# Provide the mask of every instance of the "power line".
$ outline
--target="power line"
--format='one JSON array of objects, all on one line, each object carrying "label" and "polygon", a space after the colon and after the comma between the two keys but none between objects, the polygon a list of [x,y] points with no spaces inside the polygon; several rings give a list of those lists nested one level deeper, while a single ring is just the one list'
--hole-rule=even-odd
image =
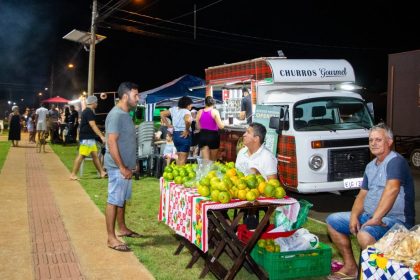
[{"label": "power line", "polygon": [[[196,12],[202,11],[203,10],[214,5],[219,3],[223,1],[224,0],[220,0],[216,1],[205,6],[196,10],[195,11]],[[193,12],[189,12],[176,17],[169,19],[172,21],[186,16],[190,15],[194,13],[194,11],[191,11]]]},{"label": "power line", "polygon": [[[332,45],[312,43],[308,43],[295,41],[282,40],[248,35],[237,33],[228,32],[214,29],[202,27],[195,27],[198,29],[204,31],[216,33],[224,35],[228,37],[229,41],[231,36],[258,41],[264,41],[270,43],[275,43],[291,45],[303,47],[331,48],[340,49],[360,50],[369,51],[386,51],[387,49],[378,48],[360,47],[355,47]],[[135,12],[119,9],[119,11],[127,13],[132,15],[170,24],[186,27],[193,29],[194,26],[187,24],[172,21],[137,13]],[[127,20],[127,18],[123,18],[115,16],[114,15],[114,19]],[[159,27],[158,25],[154,25],[154,27]],[[151,26],[153,25],[149,24]]]}]

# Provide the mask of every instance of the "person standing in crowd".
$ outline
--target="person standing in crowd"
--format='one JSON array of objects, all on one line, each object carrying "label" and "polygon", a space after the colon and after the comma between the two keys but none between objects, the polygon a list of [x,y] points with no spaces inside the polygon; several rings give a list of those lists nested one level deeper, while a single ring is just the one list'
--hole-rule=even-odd
[{"label": "person standing in crowd", "polygon": [[246,175],[251,174],[260,174],[267,180],[277,178],[277,160],[271,151],[266,148],[264,144],[266,133],[266,128],[262,124],[254,122],[249,125],[243,137],[244,147],[238,153],[235,165],[237,169]]},{"label": "person standing in crowd", "polygon": [[39,142],[42,137],[43,139],[44,134],[47,130],[47,123],[48,113],[48,109],[45,108],[46,104],[44,103],[35,111],[36,117],[35,121],[36,125],[36,129],[38,136],[37,138]]},{"label": "person standing in crowd", "polygon": [[87,107],[85,109],[82,113],[80,128],[79,139],[80,140],[79,153],[74,162],[73,169],[69,180],[78,180],[77,173],[79,170],[82,162],[87,156],[91,156],[94,164],[99,173],[101,178],[105,178],[107,174],[104,170],[98,157],[98,152],[96,140],[96,137],[99,137],[104,144],[105,138],[103,134],[99,129],[96,124],[95,119],[95,115],[94,111],[97,106],[97,97],[93,95],[87,97],[86,103]]},{"label": "person standing in crowd", "polygon": [[29,143],[36,143],[35,140],[36,129],[35,128],[35,120],[36,116],[34,111],[35,110],[31,109],[28,115],[27,121],[27,125],[26,126],[29,133]]},{"label": "person standing in crowd", "polygon": [[219,129],[223,129],[224,125],[220,118],[220,114],[218,110],[214,108],[215,100],[210,96],[205,97],[205,108],[200,110],[197,115],[197,127],[200,131],[198,141],[199,146],[202,159],[207,160],[216,161],[218,158],[218,153],[220,145],[220,138]]},{"label": "person standing in crowd", "polygon": [[346,279],[357,276],[358,268],[352,250],[349,236],[353,234],[356,238],[362,250],[375,243],[395,224],[401,224],[410,229],[414,225],[415,217],[415,208],[414,201],[415,197],[414,184],[410,169],[405,159],[399,154],[391,150],[393,142],[393,133],[385,124],[381,123],[371,128],[369,134],[369,146],[371,153],[376,157],[366,166],[360,191],[354,202],[351,212],[334,213],[328,216],[326,220],[329,235],[343,257],[344,265],[339,271],[332,274],[328,279]]},{"label": "person standing in crowd", "polygon": [[243,97],[241,101],[241,110],[239,118],[242,120],[246,120],[248,124],[252,123],[252,103],[251,96],[249,92],[248,88],[245,87],[242,89]]},{"label": "person standing in crowd", "polygon": [[197,124],[197,110],[194,108],[192,108],[191,113],[192,121],[191,125],[192,137],[190,151],[191,156],[196,157],[194,156],[198,156],[199,152],[199,148],[198,144],[199,140],[199,130]]},{"label": "person standing in crowd", "polygon": [[4,121],[1,117],[0,122],[0,135],[4,134],[3,133],[4,127]]},{"label": "person standing in crowd", "polygon": [[69,142],[76,142],[77,136],[77,129],[79,125],[79,114],[74,105],[70,105],[70,115],[68,119],[68,133],[70,133],[70,136],[68,137],[71,141]]},{"label": "person standing in crowd", "polygon": [[59,112],[56,107],[55,104],[52,104],[49,111],[48,112],[49,119],[48,123],[48,127],[50,134],[50,138],[52,143],[57,143],[59,137],[58,130],[59,124],[58,126],[59,116]]},{"label": "person standing in crowd", "polygon": [[12,142],[13,147],[17,147],[19,142],[21,139],[21,115],[20,115],[18,106],[13,106],[12,108],[12,112],[9,116],[8,121],[9,125],[9,129],[8,140],[11,140]]},{"label": "person standing in crowd", "polygon": [[27,124],[29,115],[30,113],[30,109],[28,108],[26,108],[24,112],[21,116],[21,120],[22,122],[21,127],[23,128],[23,132],[28,132]]},{"label": "person standing in crowd", "polygon": [[179,99],[177,107],[173,107],[168,110],[162,111],[160,113],[161,119],[166,126],[170,127],[168,118],[172,116],[174,142],[178,154],[177,165],[185,165],[190,151],[191,143],[191,133],[190,129],[192,121],[191,113],[190,111],[192,107],[192,98],[184,96]]},{"label": "person standing in crowd", "polygon": [[105,165],[107,169],[109,178],[108,183],[108,196],[106,210],[107,246],[112,249],[123,252],[132,251],[129,247],[118,239],[115,233],[115,224],[117,221],[120,234],[118,237],[124,237],[137,238],[141,237],[139,234],[129,229],[125,223],[125,209],[126,201],[131,198],[132,188],[132,181],[133,171],[136,167],[136,133],[134,124],[129,113],[130,110],[136,108],[139,99],[138,92],[138,86],[130,82],[124,82],[119,85],[118,92],[119,102],[109,113],[105,121],[106,142]]}]

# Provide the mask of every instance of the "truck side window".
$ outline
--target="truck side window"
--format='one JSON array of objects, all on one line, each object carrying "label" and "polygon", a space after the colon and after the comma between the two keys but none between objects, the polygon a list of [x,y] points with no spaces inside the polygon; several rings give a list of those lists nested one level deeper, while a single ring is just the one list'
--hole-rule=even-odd
[{"label": "truck side window", "polygon": [[289,130],[290,127],[289,122],[289,106],[283,105],[281,106],[280,107],[280,121],[282,122],[283,126],[280,128],[283,130]]}]

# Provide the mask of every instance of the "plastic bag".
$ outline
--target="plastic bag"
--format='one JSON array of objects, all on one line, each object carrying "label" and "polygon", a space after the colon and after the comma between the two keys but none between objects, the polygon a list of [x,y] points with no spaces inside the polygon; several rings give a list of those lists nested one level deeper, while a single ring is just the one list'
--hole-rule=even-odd
[{"label": "plastic bag", "polygon": [[[398,237],[393,239],[398,239],[398,241],[393,243],[389,248],[386,248],[386,252],[383,254],[388,258],[401,262],[409,266],[413,266],[416,262],[420,261],[420,226],[418,225],[407,231],[403,231]],[[394,227],[389,230],[391,231]],[[392,233],[389,234],[392,236]]]},{"label": "plastic bag", "polygon": [[378,249],[381,253],[388,254],[395,250],[395,245],[398,243],[407,236],[408,230],[404,225],[400,224],[396,223],[398,224],[394,224],[394,226],[390,228],[384,236],[374,244],[374,247]]},{"label": "plastic bag", "polygon": [[275,241],[280,247],[280,251],[283,252],[293,251],[308,250],[317,248],[319,244],[319,238],[315,235],[311,233],[305,228],[301,228],[295,232],[292,236],[283,238],[285,237],[275,239]]}]

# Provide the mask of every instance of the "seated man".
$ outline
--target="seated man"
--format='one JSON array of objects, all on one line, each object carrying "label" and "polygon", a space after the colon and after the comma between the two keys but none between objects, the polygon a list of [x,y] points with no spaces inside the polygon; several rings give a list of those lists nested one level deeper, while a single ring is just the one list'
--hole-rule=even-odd
[{"label": "seated man", "polygon": [[261,174],[266,180],[274,178],[277,178],[277,160],[271,151],[270,151],[263,145],[265,140],[266,132],[266,128],[262,124],[253,122],[249,125],[243,137],[243,142],[245,146],[238,152],[235,167],[246,175],[251,174]]},{"label": "seated man", "polygon": [[376,158],[369,163],[366,167],[360,191],[354,202],[351,212],[334,213],[327,217],[328,231],[330,236],[343,258],[344,266],[337,272],[332,275],[327,279],[347,279],[357,275],[358,268],[354,258],[349,237],[350,234],[355,234],[362,250],[373,244],[383,236],[394,224],[399,223],[410,229],[414,224],[415,213],[414,200],[414,185],[408,164],[402,156],[391,150],[393,139],[392,131],[382,123],[371,128],[369,135],[369,147],[371,152]]}]

